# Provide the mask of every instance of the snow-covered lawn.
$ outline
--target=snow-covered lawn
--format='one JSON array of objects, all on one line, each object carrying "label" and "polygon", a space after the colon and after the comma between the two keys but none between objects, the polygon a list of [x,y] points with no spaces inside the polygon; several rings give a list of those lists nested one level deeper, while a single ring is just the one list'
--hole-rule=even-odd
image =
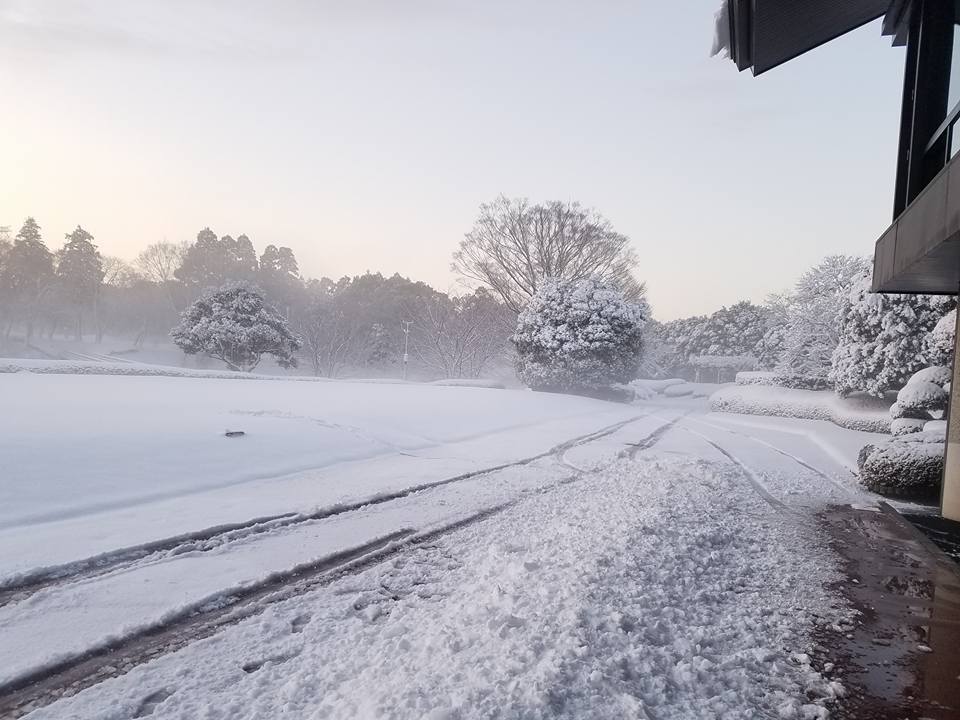
[{"label": "snow-covered lawn", "polygon": [[[190,718],[337,717],[716,717],[745,712],[760,716],[817,717],[840,689],[808,664],[814,628],[848,617],[842,601],[825,588],[839,572],[813,517],[825,504],[870,504],[850,471],[859,448],[876,437],[823,422],[710,413],[705,399],[665,397],[625,406],[576,397],[489,388],[406,384],[19,373],[0,374],[0,474],[0,716],[5,689],[58,663],[81,663],[85,654],[114,644],[121,660],[90,660],[107,679],[74,686],[82,691],[33,712],[35,718]],[[191,639],[190,632],[221,611],[238,615],[206,639]],[[123,662],[124,653],[145,642],[146,656]],[[165,635],[143,633],[162,628],[179,642],[153,648]]]},{"label": "snow-covered lawn", "polygon": [[[637,415],[637,409],[583,398],[506,390],[397,384],[179,378],[17,374],[0,375],[4,411],[0,415],[0,475],[0,545],[7,550],[0,558],[0,581],[11,574],[226,523],[289,512],[307,512],[407,488],[545,452],[555,444]],[[225,437],[225,430],[244,430],[243,437]]]}]

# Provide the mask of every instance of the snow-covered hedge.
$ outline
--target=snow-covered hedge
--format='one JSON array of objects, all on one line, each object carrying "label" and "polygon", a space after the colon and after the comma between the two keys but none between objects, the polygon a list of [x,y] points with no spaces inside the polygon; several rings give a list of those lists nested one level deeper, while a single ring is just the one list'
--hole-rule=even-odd
[{"label": "snow-covered hedge", "polygon": [[710,397],[710,406],[713,411],[747,414],[826,420],[845,428],[870,432],[890,433],[889,403],[879,399],[860,395],[842,398],[830,391],[814,391],[759,385],[736,385],[719,390]]},{"label": "snow-covered hedge", "polygon": [[887,496],[909,499],[935,499],[939,493],[944,465],[944,436],[937,432],[918,432],[894,439],[880,445],[867,445],[859,452],[858,463],[861,483],[870,490]]},{"label": "snow-covered hedge", "polygon": [[739,385],[763,385],[806,390],[827,390],[833,388],[833,384],[826,376],[813,376],[796,373],[788,373],[773,371],[743,371],[736,374],[735,382]]}]

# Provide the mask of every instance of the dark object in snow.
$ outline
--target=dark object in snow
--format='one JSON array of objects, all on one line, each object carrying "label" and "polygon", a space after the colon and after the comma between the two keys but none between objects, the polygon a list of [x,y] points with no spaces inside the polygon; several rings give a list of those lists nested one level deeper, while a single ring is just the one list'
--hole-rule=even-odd
[{"label": "dark object in snow", "polygon": [[240,437],[245,435],[245,431],[228,430],[224,433],[226,437]]}]

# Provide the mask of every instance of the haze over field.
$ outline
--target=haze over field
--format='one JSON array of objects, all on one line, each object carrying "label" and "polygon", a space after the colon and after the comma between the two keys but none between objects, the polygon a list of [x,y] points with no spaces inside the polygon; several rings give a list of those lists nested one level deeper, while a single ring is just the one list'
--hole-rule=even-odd
[{"label": "haze over field", "polygon": [[79,223],[93,234],[103,253],[132,260],[148,243],[191,241],[202,227],[293,248],[307,277],[396,271],[445,291],[455,283],[449,256],[476,216],[478,205],[502,194],[534,200],[577,200],[600,211],[633,242],[657,317],[664,320],[703,312],[789,286],[801,270],[830,253],[868,254],[888,213],[895,156],[887,141],[896,134],[903,58],[873,24],[754,81],[708,55],[717,0],[675,3],[601,2],[513,3],[367,2],[101,2],[0,0],[0,94],[7,109],[0,147],[8,171],[0,173],[0,224],[17,229],[28,215],[36,216],[50,238],[60,238]]}]

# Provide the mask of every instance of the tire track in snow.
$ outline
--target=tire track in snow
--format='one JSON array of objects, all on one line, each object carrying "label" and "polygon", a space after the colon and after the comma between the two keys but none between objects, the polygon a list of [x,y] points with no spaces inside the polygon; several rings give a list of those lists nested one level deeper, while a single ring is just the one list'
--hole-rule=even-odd
[{"label": "tire track in snow", "polygon": [[[442,526],[426,530],[403,529],[355,548],[273,574],[261,582],[222,592],[168,617],[162,622],[32,673],[25,674],[0,687],[0,718],[17,718],[55,701],[67,693],[73,694],[110,678],[122,675],[137,666],[214,634],[223,628],[259,614],[269,605],[303,594],[384,561],[400,553],[498,514],[530,497],[522,496],[507,502],[481,510]],[[642,414],[586,435],[566,441],[544,453],[494,469],[468,474],[473,477],[552,456],[562,462],[563,454],[574,447],[603,438],[648,415]],[[636,445],[652,446],[677,419],[659,427]],[[575,474],[538,489],[538,493],[550,492],[585,475],[578,469]],[[417,489],[417,491],[467,478],[458,476]]]},{"label": "tire track in snow", "polygon": [[692,418],[690,420],[699,424],[733,435],[744,438],[769,449],[792,460],[833,485],[845,494],[854,503],[857,499],[855,495],[850,488],[845,485],[835,477],[830,475],[795,455],[782,449],[771,443],[744,433],[698,419]]},{"label": "tire track in snow", "polygon": [[[570,449],[605,437],[632,423],[649,416],[649,413],[642,413],[628,419],[561,443],[544,452],[512,462],[466,472],[436,481],[411,486],[400,490],[375,494],[353,502],[330,505],[311,513],[291,512],[257,518],[242,522],[217,526],[118,550],[62,565],[43,568],[18,575],[14,580],[0,584],[0,607],[22,601],[43,589],[94,578],[186,553],[210,551],[235,541],[266,533],[274,533],[295,525],[318,521],[373,505],[385,503],[407,497],[415,493],[525,465],[553,456],[560,458]],[[583,470],[568,465],[579,472]]]},{"label": "tire track in snow", "polygon": [[682,428],[689,433],[698,437],[718,451],[734,465],[759,495],[774,509],[785,514],[797,514],[795,510],[789,507],[770,493],[764,482],[758,473],[728,450],[701,433],[691,428],[685,424],[681,424]]}]

